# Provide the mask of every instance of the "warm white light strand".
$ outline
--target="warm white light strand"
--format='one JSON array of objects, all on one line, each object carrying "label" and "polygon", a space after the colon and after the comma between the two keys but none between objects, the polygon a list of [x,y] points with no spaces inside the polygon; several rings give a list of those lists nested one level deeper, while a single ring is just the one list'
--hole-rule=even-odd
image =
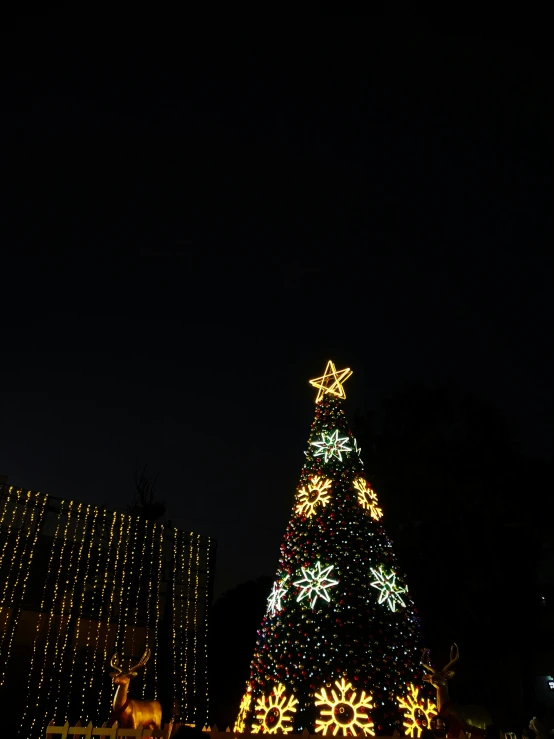
[{"label": "warm white light strand", "polygon": [[[48,495],[42,495],[41,504],[34,527],[34,537],[30,549],[26,554],[27,566],[21,588],[20,599],[20,603],[17,618],[18,623],[24,601],[29,576],[41,528],[48,499]],[[13,623],[11,628],[3,661],[2,671],[0,675],[0,688],[5,681],[6,667],[9,661],[17,626],[17,623]],[[37,500],[41,493],[36,493]],[[29,529],[32,530],[34,526],[30,525]],[[12,618],[16,618],[15,613]],[[38,509],[38,501],[36,504]]]},{"label": "warm white light strand", "polygon": [[[51,605],[48,615],[48,621],[46,631],[44,654],[37,686],[33,716],[30,728],[30,733],[34,733],[33,730],[37,720],[38,708],[36,704],[40,702],[40,698],[43,691],[43,685],[45,681],[45,670],[48,658],[50,635],[55,615],[55,610],[58,593],[61,570],[61,563],[65,546],[68,525],[70,520],[73,501],[70,501],[68,508],[64,511],[65,521],[64,530],[62,534],[60,552],[60,565],[54,564],[55,577]],[[53,543],[49,571],[52,565],[52,560],[56,547],[57,535]],[[43,606],[41,606],[41,616],[43,611]],[[29,695],[31,684],[29,681]],[[60,509],[60,517],[62,514],[62,509]],[[39,618],[39,628],[40,626],[40,616]]]},{"label": "warm white light strand", "polygon": [[[44,718],[47,722],[49,717],[57,720],[56,712],[60,689],[60,681],[63,669],[63,662],[65,654],[63,648],[64,636],[67,640],[67,628],[68,624],[64,622],[67,614],[70,601],[71,584],[76,580],[73,575],[74,567],[74,556],[83,506],[82,502],[78,503],[76,513],[73,517],[73,525],[70,529],[69,536],[65,537],[71,541],[69,548],[69,560],[66,567],[63,567],[63,572],[66,576],[65,582],[62,581],[63,589],[61,596],[61,603],[59,619],[54,642],[54,656],[51,667],[47,704]],[[50,697],[54,689],[53,708],[50,704]]]},{"label": "warm white light strand", "polygon": [[[108,606],[106,614],[106,625],[103,649],[102,669],[106,669],[108,661],[108,646],[114,601],[117,596],[117,590],[118,586],[117,581],[118,566],[123,535],[123,527],[124,519],[123,514],[114,513],[114,529],[119,519],[119,526],[116,538],[115,555],[113,565],[113,578],[109,595]],[[105,679],[100,681],[99,707],[104,705],[104,692],[109,686]]]},{"label": "warm white light strand", "polygon": [[158,699],[158,680],[159,648],[158,637],[160,625],[160,602],[163,562],[163,542],[164,528],[163,523],[156,527],[159,529],[159,563],[157,575],[155,609],[156,607],[156,622],[154,638],[155,651],[154,658],[154,698]]},{"label": "warm white light strand", "polygon": [[[94,585],[91,595],[91,612],[88,617],[87,632],[84,653],[84,661],[82,678],[81,683],[82,687],[81,694],[81,705],[85,708],[86,698],[85,698],[87,687],[90,692],[94,678],[94,658],[98,641],[98,636],[93,650],[92,661],[90,658],[90,647],[91,643],[93,619],[94,615],[93,610],[94,595],[96,590],[96,586],[100,579],[100,566],[102,551],[102,540],[104,535],[106,522],[106,509],[101,510],[102,517],[100,531],[100,535],[96,530],[97,523],[93,524],[91,536],[91,555],[94,541],[94,535],[98,533],[98,551],[96,555],[96,565],[93,579]],[[83,716],[85,725],[89,718],[88,712]],[[87,675],[90,667],[91,675],[89,682],[87,682]],[[98,626],[100,626],[100,615],[98,615]],[[100,512],[97,508],[96,515]]]},{"label": "warm white light strand", "polygon": [[[79,564],[84,558],[85,562],[84,565],[83,588],[81,592],[77,594],[79,598],[78,612],[75,627],[74,642],[71,646],[73,657],[68,682],[68,702],[71,702],[73,678],[74,670],[76,662],[76,657],[79,651],[80,633],[86,591],[89,574],[90,563],[93,543],[93,533],[99,511],[95,506],[93,510],[92,520],[90,524],[90,542],[88,539],[87,534],[89,527],[89,518],[91,506],[87,506],[87,509],[83,526],[81,545],[79,551]],[[78,578],[76,575],[72,596],[72,607],[74,602],[76,582]],[[87,540],[88,550],[85,558],[83,554],[85,540]],[[83,681],[83,675],[81,674],[78,679]],[[67,713],[66,715],[64,721],[68,720]],[[84,709],[82,702],[80,707]],[[86,721],[86,717],[82,716]],[[65,649],[67,645],[67,639]]]}]

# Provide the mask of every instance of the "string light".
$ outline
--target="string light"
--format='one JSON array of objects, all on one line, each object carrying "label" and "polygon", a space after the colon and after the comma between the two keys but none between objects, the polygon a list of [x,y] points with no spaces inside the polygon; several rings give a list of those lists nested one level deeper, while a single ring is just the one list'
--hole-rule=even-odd
[{"label": "string light", "polygon": [[[26,496],[22,496],[22,491],[17,491],[17,499],[13,508],[12,524],[14,529],[16,528],[17,511],[22,497],[23,501],[23,510],[21,516],[21,522],[17,529],[16,539],[13,545],[12,556],[10,561],[8,573],[4,582],[4,586],[2,594],[0,597],[0,606],[4,606],[7,601],[6,595],[14,566],[15,565],[16,577],[20,570],[18,564],[21,557],[19,552],[19,548],[22,537],[22,532],[25,527],[28,536],[24,540],[25,545],[31,529],[25,526],[26,521],[27,505],[31,493],[29,491]],[[9,539],[9,534],[5,539],[4,549],[5,549]],[[11,596],[17,585],[14,583],[11,594]]]},{"label": "string light", "polygon": [[[115,552],[113,564],[113,577],[111,585],[105,622],[105,633],[102,653],[103,657],[102,661],[101,668],[105,669],[108,661],[108,644],[110,632],[110,626],[112,622],[112,614],[117,584],[117,575],[120,552],[123,535],[123,514],[114,513],[113,528],[110,534],[110,546],[107,554],[109,558],[109,551],[114,548],[111,543],[113,540],[113,531],[115,530],[117,521],[119,520],[119,531],[116,539]],[[103,705],[103,700],[104,692],[108,685],[107,681],[100,681],[99,705]],[[106,572],[106,577],[109,572],[108,566]]]},{"label": "string light", "polygon": [[[21,493],[21,490],[16,490],[16,496],[17,500],[16,501],[12,508],[12,515],[11,520],[7,527],[9,532],[14,528],[14,523],[16,518],[17,510],[17,504],[19,501]],[[1,568],[8,545],[9,539],[9,533],[8,533],[4,541],[4,544],[0,553],[0,568]],[[11,502],[9,497],[7,503]],[[10,493],[12,492],[12,488],[10,488]]]},{"label": "string light", "polygon": [[[79,609],[75,625],[74,646],[71,650],[73,657],[69,673],[66,712],[71,700],[73,679],[77,653],[79,649],[80,637],[80,628],[82,616],[82,606],[86,591],[86,585],[88,580],[92,547],[92,540],[86,558],[83,580],[83,590],[78,594],[81,605],[81,609]],[[74,607],[75,591],[76,585],[78,581],[79,570],[83,559],[83,550],[85,542],[87,529],[89,525],[89,517],[91,506],[89,505],[86,510],[78,556],[78,566],[74,581],[71,597],[71,602],[70,617]],[[94,530],[99,509],[94,507],[91,524],[91,530]],[[66,654],[69,630],[67,628],[63,650],[63,654]],[[67,711],[63,720],[68,721]],[[79,679],[84,680],[82,674]]]},{"label": "string light", "polygon": [[[208,720],[209,714],[209,690],[208,667],[208,643],[209,611],[206,597],[204,608],[204,623],[205,627],[204,640],[204,659],[205,673],[204,677],[206,689],[206,721]],[[210,559],[209,555],[210,549],[210,540],[208,536],[206,556],[206,595],[208,595],[208,585],[210,581]]]},{"label": "string light", "polygon": [[[160,690],[159,660],[161,615],[161,597],[173,598],[173,696],[181,717],[199,723],[204,709],[207,721],[209,702],[207,666],[208,650],[207,596],[209,592],[211,539],[152,523],[73,501],[50,503],[48,496],[10,488],[3,490],[0,506],[0,525],[8,530],[9,542],[0,542],[5,573],[9,568],[8,578],[0,583],[0,605],[18,598],[21,604],[27,587],[44,523],[48,511],[56,512],[55,524],[33,641],[27,684],[27,704],[23,712],[21,730],[26,737],[40,732],[46,719],[57,720],[62,711],[67,719],[75,715],[88,721],[91,710],[105,717],[108,710],[106,690],[112,691],[105,674],[111,640],[133,653],[139,629],[146,615],[146,642],[153,642],[154,669],[153,680],[148,698],[157,697]],[[20,613],[11,602],[11,625],[0,632],[0,648],[4,659],[0,667],[0,687],[3,682]],[[163,590],[166,550],[165,541],[173,551],[172,589]],[[88,607],[88,592],[92,599]]]},{"label": "string light", "polygon": [[[145,549],[145,536],[142,536],[142,546],[139,566],[138,581],[135,575],[133,560],[133,579],[136,589],[134,600],[134,604],[131,633],[131,643],[130,652],[134,660],[135,650],[135,636],[138,629],[138,615],[140,603],[140,599],[142,582],[143,564]],[[134,535],[133,548],[133,552],[138,551],[138,534],[139,520],[136,518],[133,522]]]},{"label": "string light", "polygon": [[195,717],[197,717],[198,711],[198,702],[197,667],[198,639],[198,598],[199,576],[199,534],[196,540],[195,574],[194,607],[193,627],[194,629],[193,656],[193,689],[194,711]]},{"label": "string light", "polygon": [[[37,624],[37,627],[33,647],[26,693],[28,697],[26,705],[23,713],[21,725],[25,725],[25,720],[29,712],[30,706],[31,686],[33,683],[33,676],[35,660],[40,634],[41,628],[45,614],[45,606],[48,589],[50,573],[55,571],[56,575],[56,583],[60,573],[60,568],[53,568],[52,564],[61,523],[62,516],[64,512],[65,501],[61,500],[60,504],[50,557]],[[40,694],[44,677],[44,668],[48,653],[48,640],[53,612],[53,606],[49,611],[49,616],[44,651],[44,661],[42,665],[35,693],[35,702],[34,709],[36,706],[36,701]],[[32,720],[31,729],[34,725],[36,717]]]},{"label": "string light", "polygon": [[[152,524],[151,535],[151,544],[150,569],[148,585],[147,612],[146,646],[146,648],[150,648],[150,633],[155,616],[154,605],[154,593],[155,571],[155,558],[154,554],[156,549],[156,524]],[[146,678],[143,683],[143,687],[142,698],[145,699],[147,685]],[[154,631],[157,627],[154,622]]]},{"label": "string light", "polygon": [[[60,600],[59,619],[54,642],[54,656],[52,662],[52,668],[49,672],[49,684],[44,717],[47,721],[49,712],[52,718],[57,719],[56,713],[59,694],[59,689],[55,690],[53,702],[53,711],[50,705],[50,697],[54,688],[54,680],[57,676],[58,682],[62,671],[65,652],[62,647],[67,636],[68,629],[64,627],[64,618],[68,609],[70,599],[71,587],[70,582],[76,582],[73,575],[74,565],[74,555],[83,505],[82,503],[77,503],[76,515],[68,517],[69,521],[73,523],[73,527],[69,526],[70,533],[65,533],[64,542],[71,541],[67,566],[63,568],[63,555],[60,560],[60,568],[67,577],[62,584],[63,588]],[[52,610],[56,611],[56,600]]]},{"label": "string light", "polygon": [[186,626],[185,633],[185,660],[183,668],[183,679],[184,697],[186,712],[186,717],[189,721],[194,718],[190,711],[188,690],[189,678],[189,641],[190,619],[190,609],[191,605],[190,601],[192,574],[192,565],[193,547],[192,532],[189,535],[189,549],[187,575],[186,602],[186,609],[185,622]]},{"label": "string light", "polygon": [[[91,691],[95,673],[94,668],[95,663],[94,658],[96,654],[96,648],[98,644],[98,631],[93,652],[93,658],[91,663],[90,656],[90,649],[93,619],[91,614],[88,619],[87,632],[84,653],[85,657],[84,661],[82,677],[81,705],[85,707],[86,703],[85,697],[87,689]],[[91,611],[93,611],[94,595],[97,583],[100,581],[100,566],[102,554],[102,540],[104,535],[107,515],[107,511],[103,508],[102,515],[100,533],[98,536],[98,551],[96,557],[96,566],[93,581],[93,590],[91,596]],[[95,534],[97,524],[93,524],[91,543],[91,553]],[[90,678],[87,684],[87,674],[90,665]],[[84,717],[86,723],[89,718],[88,711]],[[99,612],[98,621],[98,627],[100,627],[101,620]]]},{"label": "string light", "polygon": [[172,652],[173,674],[173,700],[175,704],[177,697],[178,672],[177,665],[177,641],[176,618],[176,597],[178,576],[179,570],[177,562],[178,552],[178,530],[173,528],[173,563],[172,582],[173,586],[171,595],[172,597],[172,640],[173,648]]},{"label": "string light", "polygon": [[[14,604],[14,612],[12,616],[12,625],[9,634],[6,651],[3,660],[3,664],[2,671],[0,675],[0,686],[1,688],[5,680],[6,668],[9,661],[16,631],[24,602],[27,585],[43,519],[49,496],[36,493],[37,502],[33,504],[37,507],[40,500],[40,508],[37,517],[33,508],[29,525],[29,531],[32,531],[34,525],[34,537],[28,551],[26,551],[24,557],[27,563],[27,566],[21,588],[20,599],[19,598],[20,606],[16,610]],[[3,643],[6,630],[2,634],[2,645]],[[18,582],[14,587],[15,594]],[[22,570],[18,567],[18,574]]]},{"label": "string light", "polygon": [[154,698],[158,699],[158,636],[160,620],[160,610],[159,593],[161,592],[161,588],[163,564],[163,538],[164,528],[163,524],[157,525],[154,526],[159,530],[159,564],[157,574],[157,592],[158,596],[155,601],[156,621],[154,636],[155,653],[154,654]]}]

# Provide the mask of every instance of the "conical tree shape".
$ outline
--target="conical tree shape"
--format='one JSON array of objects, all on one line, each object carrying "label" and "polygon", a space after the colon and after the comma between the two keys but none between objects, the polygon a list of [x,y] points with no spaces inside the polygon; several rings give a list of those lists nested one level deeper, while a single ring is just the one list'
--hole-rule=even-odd
[{"label": "conical tree shape", "polygon": [[279,730],[350,734],[391,734],[395,728],[403,726],[397,698],[405,696],[411,682],[419,682],[419,622],[402,573],[399,569],[391,545],[383,527],[383,513],[365,474],[359,450],[340,404],[345,391],[331,362],[320,386],[316,409],[292,513],[281,547],[280,563],[256,645],[250,676],[234,731],[272,732]]}]

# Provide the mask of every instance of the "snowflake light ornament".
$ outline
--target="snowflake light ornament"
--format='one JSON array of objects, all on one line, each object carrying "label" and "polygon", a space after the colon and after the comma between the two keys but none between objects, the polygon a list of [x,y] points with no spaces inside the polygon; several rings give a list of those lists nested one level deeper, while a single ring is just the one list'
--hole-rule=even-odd
[{"label": "snowflake light ornament", "polygon": [[296,706],[298,701],[293,695],[289,696],[288,701],[285,692],[285,688],[282,684],[278,683],[268,697],[263,696],[256,701],[256,717],[259,723],[252,726],[252,733],[265,733],[274,734],[279,731],[285,734],[290,733],[293,727],[289,725],[292,720],[292,713],[296,712]]},{"label": "snowflake light ornament", "polygon": [[353,483],[354,488],[358,491],[358,501],[362,508],[366,509],[374,520],[378,521],[383,515],[383,511],[378,505],[378,500],[376,494],[367,481],[362,478],[357,478]]},{"label": "snowflake light ornament", "polygon": [[326,735],[330,728],[334,737],[342,730],[343,737],[350,733],[356,736],[359,729],[367,735],[375,736],[373,729],[374,725],[370,717],[369,713],[373,708],[371,695],[367,695],[363,690],[358,698],[357,693],[353,691],[351,683],[347,683],[344,678],[334,682],[340,692],[340,696],[331,688],[331,696],[327,694],[326,689],[322,688],[320,693],[315,693],[315,706],[326,706],[320,710],[320,717],[329,717],[316,719],[315,731]]},{"label": "snowflake light ornament", "polygon": [[423,730],[431,728],[431,721],[434,716],[438,715],[436,706],[429,701],[419,697],[419,689],[413,684],[411,684],[406,698],[398,697],[398,704],[404,715],[404,719],[403,724],[406,728],[406,732],[409,736],[416,737],[421,736]]},{"label": "snowflake light ornament", "polygon": [[309,517],[315,513],[315,509],[317,505],[326,506],[330,499],[329,490],[332,484],[331,480],[317,475],[313,475],[308,484],[300,488],[298,492],[298,502],[295,508],[297,514]]},{"label": "snowflake light ornament", "polygon": [[247,689],[241,701],[238,715],[233,728],[233,732],[242,733],[245,731],[245,722],[251,706],[252,700],[251,686],[247,684]]},{"label": "snowflake light ornament", "polygon": [[324,456],[324,461],[327,462],[334,457],[335,457],[342,461],[342,453],[350,452],[353,450],[345,444],[349,441],[349,437],[339,437],[339,432],[338,429],[330,434],[323,432],[321,435],[321,441],[311,442],[311,446],[317,447],[317,451],[313,452],[315,457]]},{"label": "snowflake light ornament", "polygon": [[296,600],[300,602],[306,597],[311,599],[311,606],[313,609],[318,597],[330,602],[328,590],[332,587],[337,585],[338,581],[332,579],[328,576],[335,567],[332,565],[322,569],[321,564],[318,560],[313,568],[301,568],[303,576],[300,580],[293,582],[294,585],[302,589]]},{"label": "snowflake light ornament", "polygon": [[379,605],[386,601],[391,611],[395,612],[397,603],[404,607],[406,605],[400,594],[408,592],[406,587],[399,587],[396,583],[396,574],[392,571],[388,574],[385,573],[383,566],[380,566],[378,570],[371,568],[372,573],[376,579],[369,584],[380,591],[379,600]]},{"label": "snowflake light ornament", "polygon": [[268,599],[268,609],[271,616],[275,616],[282,608],[282,600],[285,596],[288,588],[284,587],[286,581],[289,577],[288,573],[283,579],[273,583],[272,591]]}]

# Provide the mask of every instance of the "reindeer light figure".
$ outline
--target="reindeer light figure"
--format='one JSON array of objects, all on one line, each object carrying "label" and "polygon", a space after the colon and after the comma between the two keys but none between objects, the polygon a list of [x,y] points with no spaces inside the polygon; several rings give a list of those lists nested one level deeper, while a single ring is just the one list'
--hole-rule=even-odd
[{"label": "reindeer light figure", "polygon": [[117,688],[113,699],[111,723],[118,721],[120,728],[136,729],[140,728],[157,729],[161,728],[162,710],[161,704],[157,701],[148,701],[128,699],[128,691],[130,680],[138,674],[136,670],[145,666],[151,655],[151,651],[147,648],[138,663],[125,672],[120,666],[117,652],[111,657],[110,665],[116,671],[109,674]]},{"label": "reindeer light figure", "polygon": [[448,691],[448,682],[455,674],[450,668],[459,660],[459,651],[457,645],[453,643],[450,653],[450,661],[440,670],[435,670],[428,662],[429,649],[424,649],[422,653],[421,664],[430,674],[424,674],[423,679],[437,689],[437,709],[440,717],[448,722],[449,730],[449,735],[457,737],[462,729],[466,735],[477,736],[483,736],[486,727],[493,724],[492,718],[487,710],[481,706],[469,705],[461,705],[451,701]]}]

